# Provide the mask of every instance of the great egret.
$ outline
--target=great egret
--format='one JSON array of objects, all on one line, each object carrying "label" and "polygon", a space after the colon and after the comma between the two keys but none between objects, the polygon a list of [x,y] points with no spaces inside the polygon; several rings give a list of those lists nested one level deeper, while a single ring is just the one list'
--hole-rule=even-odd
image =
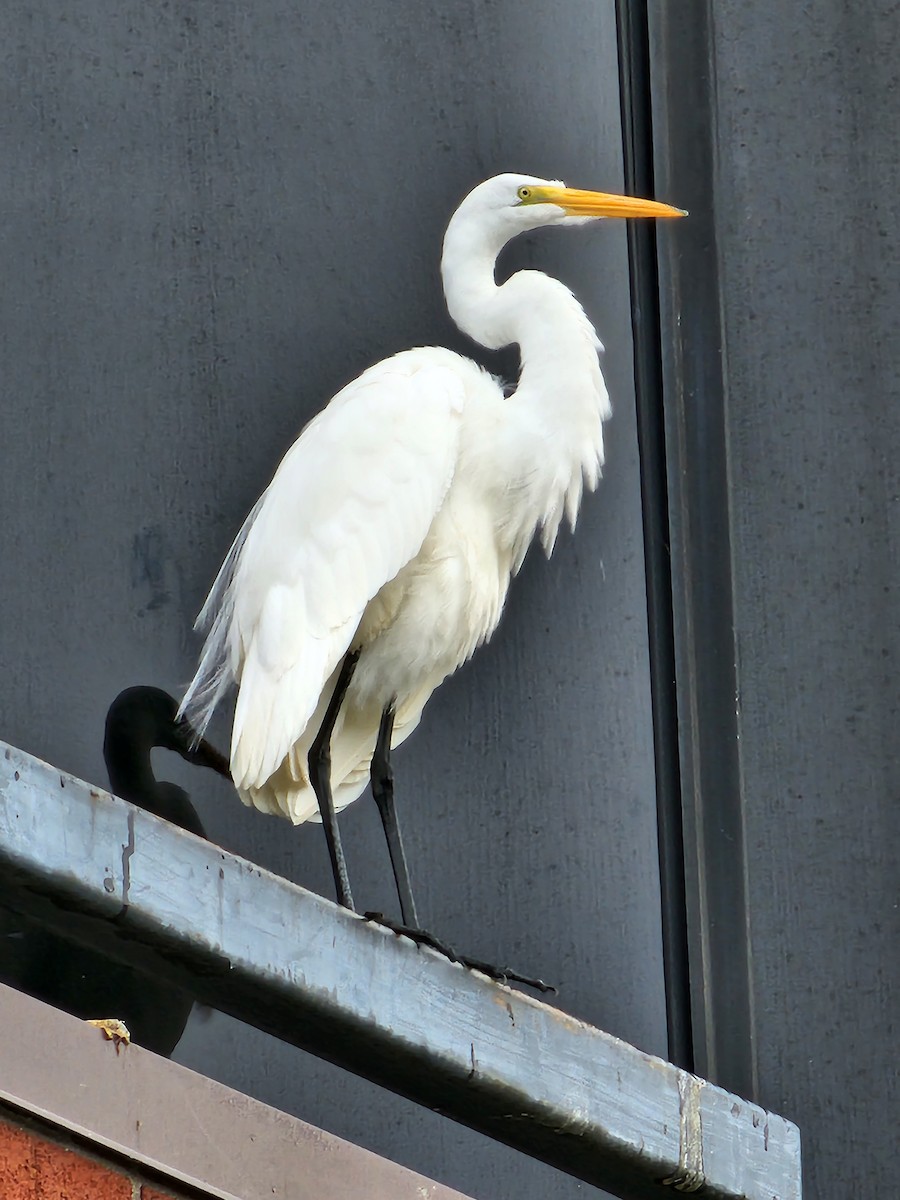
[{"label": "great egret", "polygon": [[[0,917],[0,980],[85,1020],[111,1014],[125,1025],[135,1043],[168,1057],[181,1038],[193,1004],[191,997],[163,980],[107,957],[25,917],[3,913]],[[188,761],[229,776],[227,760],[210,743],[198,738],[186,722],[176,720],[177,702],[163,690],[147,687],[132,687],[120,694],[108,710],[103,751],[112,790],[119,796],[198,835],[205,837],[203,827],[187,793],[176,785],[154,779],[150,751],[157,746],[177,752]],[[109,1021],[95,1022],[107,1027]]]},{"label": "great egret", "polygon": [[580,304],[561,282],[533,270],[520,271],[498,286],[494,276],[496,257],[510,238],[545,225],[580,225],[602,217],[680,217],[684,211],[656,202],[586,191],[526,175],[502,174],[474,187],[453,214],[445,235],[441,267],[446,304],[458,328],[487,349],[519,344],[522,372],[512,395],[473,361],[442,348],[417,348],[386,358],[343,388],[301,432],[234,541],[197,622],[210,627],[198,670],[181,705],[201,731],[232,680],[239,684],[231,741],[231,773],[244,803],[299,823],[318,818],[324,822],[339,903],[354,908],[334,814],[359,797],[370,775],[387,840],[406,928],[418,925],[394,808],[389,752],[412,733],[433,690],[491,636],[498,623],[509,586],[537,529],[549,556],[564,514],[574,528],[584,486],[595,488],[603,461],[602,422],[612,411],[598,362],[599,340]]}]

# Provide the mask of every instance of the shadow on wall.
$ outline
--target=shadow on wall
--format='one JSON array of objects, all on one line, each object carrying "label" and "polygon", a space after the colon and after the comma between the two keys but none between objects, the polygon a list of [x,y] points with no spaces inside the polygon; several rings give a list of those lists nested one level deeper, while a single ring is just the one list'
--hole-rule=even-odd
[{"label": "shadow on wall", "polygon": [[[85,1020],[117,1020],[124,1023],[134,1042],[160,1055],[170,1056],[183,1034],[194,1003],[188,994],[138,969],[118,962],[5,907],[0,907],[0,981]],[[154,779],[150,753],[155,746],[176,752],[187,761],[230,777],[227,760],[207,740],[199,739],[186,721],[176,719],[177,702],[158,688],[139,686],[124,690],[110,706],[106,719],[104,754],[111,789],[117,796],[202,838],[205,830],[187,792],[174,784]]]}]

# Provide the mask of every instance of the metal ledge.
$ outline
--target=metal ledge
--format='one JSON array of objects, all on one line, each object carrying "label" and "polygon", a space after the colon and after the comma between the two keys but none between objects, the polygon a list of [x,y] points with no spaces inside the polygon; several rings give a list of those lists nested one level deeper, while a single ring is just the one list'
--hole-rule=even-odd
[{"label": "metal ledge", "polygon": [[58,926],[60,908],[81,913],[79,937],[124,961],[141,962],[189,989],[198,999],[627,1200],[671,1196],[673,1189],[725,1200],[800,1200],[800,1140],[795,1125],[517,991],[510,990],[349,913],[335,905],[0,742],[0,872],[12,891],[5,902]]},{"label": "metal ledge", "polygon": [[464,1195],[134,1045],[119,1053],[99,1032],[83,1022],[0,984],[0,1119],[36,1118],[40,1125],[63,1129],[97,1154],[136,1164],[168,1182],[190,1186],[192,1195],[237,1200],[471,1200]]}]

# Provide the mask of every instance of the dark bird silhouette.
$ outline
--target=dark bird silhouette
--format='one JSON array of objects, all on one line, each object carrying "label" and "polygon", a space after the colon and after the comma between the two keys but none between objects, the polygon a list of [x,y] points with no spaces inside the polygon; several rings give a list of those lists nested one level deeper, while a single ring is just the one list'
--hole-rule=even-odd
[{"label": "dark bird silhouette", "polygon": [[199,836],[206,836],[200,819],[187,793],[175,784],[157,781],[152,773],[151,750],[158,747],[174,751],[187,761],[213,770],[227,778],[231,778],[227,758],[208,742],[198,736],[186,720],[177,718],[177,702],[165,691],[154,687],[138,686],[124,690],[114,701],[107,714],[103,753],[112,792],[118,796]]},{"label": "dark bird silhouette", "polygon": [[[117,1018],[126,1024],[134,1042],[159,1054],[169,1056],[181,1038],[194,1002],[187,993],[137,968],[120,963],[44,927],[29,918],[0,909],[0,980],[81,1018]],[[227,759],[204,739],[199,739],[188,722],[176,718],[177,702],[158,688],[139,686],[124,690],[114,701],[107,714],[103,753],[112,791],[124,799],[199,836],[205,836],[202,823],[186,791],[174,784],[155,780],[150,753],[156,746],[176,752],[188,762],[207,767],[230,779]]]}]

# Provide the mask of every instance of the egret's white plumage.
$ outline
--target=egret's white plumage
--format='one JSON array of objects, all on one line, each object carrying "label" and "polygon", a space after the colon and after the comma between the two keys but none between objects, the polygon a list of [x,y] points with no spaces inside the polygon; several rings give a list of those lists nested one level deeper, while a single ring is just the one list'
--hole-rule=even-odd
[{"label": "egret's white plumage", "polygon": [[681,215],[665,206],[576,191],[528,176],[506,174],[482,183],[466,197],[451,219],[444,241],[442,275],[449,312],[461,329],[489,349],[518,343],[523,367],[512,396],[474,362],[442,348],[416,348],[383,360],[348,385],[303,429],[245,523],[219,573],[199,620],[211,624],[199,669],[183,702],[201,732],[230,682],[239,683],[230,754],[232,775],[244,802],[299,822],[318,817],[318,804],[309,782],[307,758],[348,649],[361,652],[331,739],[331,778],[337,810],[354,800],[365,786],[382,710],[395,699],[394,747],[415,729],[431,692],[492,634],[500,618],[509,585],[537,529],[549,555],[564,515],[574,527],[584,487],[595,488],[603,461],[602,423],[611,410],[598,359],[600,343],[580,304],[563,284],[536,271],[520,271],[498,287],[493,272],[498,252],[515,234],[544,225],[581,223],[601,215]]}]

